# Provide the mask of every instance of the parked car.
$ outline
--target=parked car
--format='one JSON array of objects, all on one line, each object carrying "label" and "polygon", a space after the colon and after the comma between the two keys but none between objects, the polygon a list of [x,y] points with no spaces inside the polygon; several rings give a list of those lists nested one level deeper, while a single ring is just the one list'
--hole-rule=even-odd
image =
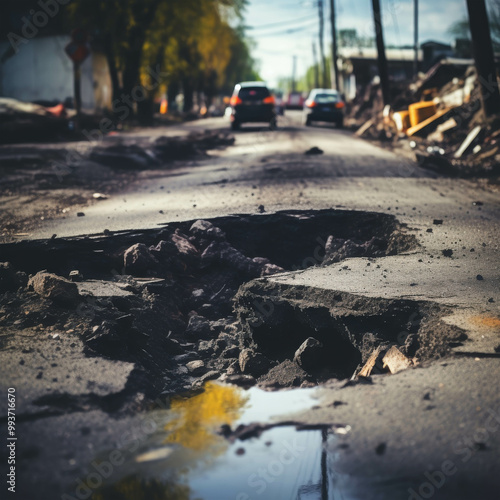
[{"label": "parked car", "polygon": [[313,89],[310,93],[305,103],[303,114],[305,126],[310,126],[314,121],[333,122],[341,129],[343,126],[345,102],[338,91],[330,89]]},{"label": "parked car", "polygon": [[304,104],[304,98],[301,92],[293,91],[292,91],[287,96],[285,104],[287,109],[302,109]]},{"label": "parked car", "polygon": [[243,123],[268,122],[271,129],[275,129],[277,124],[275,104],[275,100],[265,83],[261,82],[240,82],[235,87],[230,101],[231,111],[230,117],[232,130],[238,130]]}]

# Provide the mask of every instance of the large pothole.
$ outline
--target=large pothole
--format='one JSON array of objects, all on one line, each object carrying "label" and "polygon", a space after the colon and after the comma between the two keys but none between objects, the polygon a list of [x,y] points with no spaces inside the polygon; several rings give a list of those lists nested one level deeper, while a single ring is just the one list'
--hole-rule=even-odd
[{"label": "large pothole", "polygon": [[[444,312],[429,304],[400,300],[372,299],[298,287],[278,287],[271,285],[265,277],[280,272],[328,265],[349,257],[375,258],[412,250],[418,246],[415,236],[390,215],[362,212],[326,210],[225,217],[209,221],[193,221],[170,224],[160,230],[132,231],[93,237],[24,242],[1,246],[2,260],[11,264],[2,268],[0,308],[4,314],[0,323],[11,333],[1,338],[4,348],[16,348],[15,331],[29,330],[53,343],[58,336],[70,337],[84,344],[86,356],[99,356],[135,363],[134,380],[127,385],[131,392],[140,391],[151,397],[161,393],[177,393],[219,376],[241,384],[260,383],[271,388],[314,384],[330,378],[349,378],[379,345],[397,344],[405,356],[426,359],[444,354],[444,345],[429,346],[426,336],[429,321],[435,321]],[[33,280],[27,286],[28,276],[42,271],[73,280],[78,288],[78,296],[70,301],[58,300],[53,288],[38,287]],[[312,362],[306,359],[313,350],[297,359],[296,351],[309,337],[318,342]],[[457,336],[455,331],[445,338]]]}]

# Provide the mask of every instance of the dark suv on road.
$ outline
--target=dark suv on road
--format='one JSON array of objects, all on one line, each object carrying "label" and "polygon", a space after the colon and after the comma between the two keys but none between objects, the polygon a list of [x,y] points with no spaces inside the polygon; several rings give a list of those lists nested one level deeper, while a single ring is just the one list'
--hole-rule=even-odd
[{"label": "dark suv on road", "polygon": [[240,82],[235,87],[230,101],[231,109],[231,113],[230,117],[232,130],[238,130],[242,123],[268,122],[271,129],[276,128],[277,123],[276,119],[275,100],[266,85],[262,82]]},{"label": "dark suv on road", "polygon": [[304,117],[304,123],[307,127],[314,121],[331,122],[335,122],[339,128],[343,128],[344,112],[345,104],[339,92],[331,89],[313,89],[310,93],[306,101],[303,109]]}]

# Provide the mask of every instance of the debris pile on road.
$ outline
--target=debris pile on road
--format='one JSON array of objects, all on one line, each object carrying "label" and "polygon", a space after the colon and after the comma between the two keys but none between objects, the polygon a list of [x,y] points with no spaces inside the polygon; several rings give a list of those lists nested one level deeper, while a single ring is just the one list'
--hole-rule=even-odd
[{"label": "debris pile on road", "polygon": [[95,146],[89,156],[90,160],[112,168],[123,169],[147,169],[163,167],[170,162],[192,158],[198,156],[206,156],[208,151],[233,145],[235,140],[228,132],[211,131],[192,133],[186,136],[173,137],[161,136],[152,142],[138,141],[133,142],[117,140],[110,145],[104,143]]},{"label": "debris pile on road", "polygon": [[379,85],[370,85],[351,103],[348,123],[357,134],[401,149],[414,157],[422,165],[449,174],[464,176],[498,177],[500,160],[499,138],[500,134],[500,117],[485,121],[482,114],[479,84],[475,68],[470,60],[454,59],[444,59],[433,67],[415,83],[407,85],[393,83],[392,105],[383,106]]},{"label": "debris pile on road", "polygon": [[38,210],[37,217],[20,218],[21,209],[16,213],[4,211],[0,214],[0,237],[27,232],[41,217],[45,220],[58,216],[66,217],[71,205],[86,205],[104,200],[110,195],[128,187],[140,176],[142,180],[148,175],[154,176],[157,170],[174,168],[176,161],[208,157],[209,151],[226,147],[234,143],[234,137],[227,132],[205,131],[184,136],[160,137],[154,140],[139,137],[125,140],[118,136],[97,139],[99,134],[88,142],[60,144],[17,146],[13,145],[0,146],[0,188],[4,196],[17,197],[27,197],[33,210]]},{"label": "debris pile on road", "polygon": [[[411,367],[412,366],[417,364],[416,357],[415,359],[411,359],[401,352],[401,348],[399,348],[394,345],[389,347],[390,346],[387,344],[377,346],[361,369],[356,373],[356,377],[370,377],[372,374],[388,372],[394,374]],[[403,351],[408,346],[403,346]]]},{"label": "debris pile on road", "polygon": [[68,132],[68,118],[75,115],[74,110],[67,110],[62,104],[52,107],[47,107],[36,104],[24,102],[9,98],[0,98],[0,143],[6,144],[8,143],[47,140],[58,138]]}]

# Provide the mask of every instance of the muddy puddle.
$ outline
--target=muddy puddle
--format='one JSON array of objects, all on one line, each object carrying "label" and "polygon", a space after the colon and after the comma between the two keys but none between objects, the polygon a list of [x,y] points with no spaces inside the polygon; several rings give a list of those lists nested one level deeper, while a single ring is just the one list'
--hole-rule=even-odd
[{"label": "muddy puddle", "polygon": [[336,434],[347,434],[351,429],[347,426],[316,428],[304,428],[287,419],[276,425],[272,423],[277,417],[308,409],[318,402],[315,389],[298,389],[276,393],[253,388],[246,390],[233,386],[208,382],[201,392],[171,399],[169,410],[160,410],[149,414],[159,426],[138,449],[129,455],[123,465],[92,498],[106,500],[131,498],[186,499],[214,500],[227,499],[296,499],[321,500],[334,498],[335,485],[331,471],[327,472],[328,448],[336,438]]}]

